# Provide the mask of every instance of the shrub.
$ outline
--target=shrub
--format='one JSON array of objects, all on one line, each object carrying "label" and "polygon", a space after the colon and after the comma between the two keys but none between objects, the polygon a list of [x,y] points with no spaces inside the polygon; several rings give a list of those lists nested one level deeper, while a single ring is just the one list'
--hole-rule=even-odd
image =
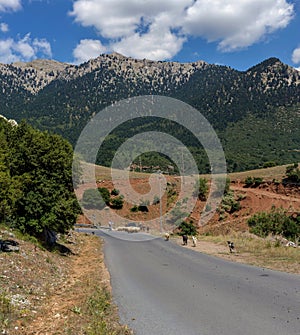
[{"label": "shrub", "polygon": [[254,180],[254,187],[256,187],[263,183],[263,178],[259,177],[255,177]]},{"label": "shrub", "polygon": [[248,176],[244,181],[246,187],[251,187],[253,183],[253,178],[250,176]]},{"label": "shrub", "polygon": [[250,232],[262,237],[266,237],[270,234],[277,235],[281,235],[289,239],[294,240],[300,236],[300,226],[299,217],[295,219],[287,215],[283,209],[278,209],[272,208],[271,213],[263,212],[257,213],[248,219],[248,224],[250,228]]},{"label": "shrub", "polygon": [[138,212],[139,210],[137,205],[135,205],[129,210],[132,212]]},{"label": "shrub", "polygon": [[138,211],[144,212],[148,212],[149,211],[147,206],[145,205],[139,205],[138,207]]},{"label": "shrub", "polygon": [[263,168],[267,168],[277,166],[275,165],[279,165],[275,162],[273,161],[267,161],[269,162],[265,162],[263,165]]},{"label": "shrub", "polygon": [[208,184],[208,183],[207,179],[203,178],[199,178],[199,179],[196,185],[195,184],[194,196],[198,197],[200,200],[205,201],[207,198],[207,194],[209,189]]},{"label": "shrub", "polygon": [[82,204],[84,208],[89,209],[102,209],[105,207],[105,203],[103,199],[99,196],[99,193],[97,189],[88,189],[84,191],[82,199]]},{"label": "shrub", "polygon": [[180,230],[180,234],[178,235],[195,235],[197,234],[197,230],[195,225],[192,221],[188,222],[182,221],[178,228]]},{"label": "shrub", "polygon": [[292,165],[287,167],[286,170],[286,178],[284,178],[285,183],[286,182],[299,183],[300,181],[300,171],[297,163],[296,163]]},{"label": "shrub", "polygon": [[248,176],[245,180],[244,182],[246,187],[256,187],[263,183],[263,178],[259,177],[252,177]]},{"label": "shrub", "polygon": [[124,202],[123,198],[119,196],[120,197],[113,198],[111,201],[111,207],[115,209],[122,209],[123,207]]},{"label": "shrub", "polygon": [[154,196],[153,203],[151,204],[155,205],[160,203],[160,198],[158,196]]},{"label": "shrub", "polygon": [[182,223],[183,219],[187,217],[188,213],[182,211],[179,205],[178,204],[171,210],[170,214],[172,215],[170,219],[171,222],[177,226],[178,226]]},{"label": "shrub", "polygon": [[109,205],[111,199],[110,197],[110,193],[108,189],[104,187],[100,187],[99,189],[98,187],[98,190],[100,193],[106,205]]},{"label": "shrub", "polygon": [[111,192],[111,195],[115,196],[119,195],[120,191],[119,190],[114,188]]},{"label": "shrub", "polygon": [[239,210],[240,210],[241,206],[239,201],[235,199],[234,194],[233,192],[228,192],[227,194],[223,196],[221,204],[221,209],[222,209],[231,214]]},{"label": "shrub", "polygon": [[231,182],[229,177],[226,177],[226,179],[219,177],[220,178],[216,178],[215,182],[216,190],[214,191],[214,195],[217,196],[221,196],[222,194],[226,195],[229,191],[230,193],[230,184]]}]

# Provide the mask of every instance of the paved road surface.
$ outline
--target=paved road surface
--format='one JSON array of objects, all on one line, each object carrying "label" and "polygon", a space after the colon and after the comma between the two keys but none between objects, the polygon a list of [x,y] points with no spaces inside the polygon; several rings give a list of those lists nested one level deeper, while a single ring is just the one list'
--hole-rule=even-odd
[{"label": "paved road surface", "polygon": [[[226,261],[187,249],[161,239],[147,240],[146,234],[130,234],[123,232],[95,232],[105,238],[105,255],[106,263],[110,272],[114,298],[119,307],[121,321],[128,324],[138,335],[228,335],[300,335],[300,276],[283,273]],[[118,238],[123,236],[137,241],[128,241]]]}]

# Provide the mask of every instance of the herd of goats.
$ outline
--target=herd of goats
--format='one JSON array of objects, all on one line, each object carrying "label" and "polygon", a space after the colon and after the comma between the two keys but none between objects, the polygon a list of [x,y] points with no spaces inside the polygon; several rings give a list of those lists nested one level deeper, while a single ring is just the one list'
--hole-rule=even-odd
[{"label": "herd of goats", "polygon": [[[137,233],[141,231],[141,229],[140,227],[132,226],[121,226],[114,229],[117,231],[122,231],[130,233]],[[229,241],[227,241],[230,253],[236,252],[235,251],[235,247],[233,242]],[[182,244],[185,246],[189,245],[188,244],[188,235],[184,234],[183,236],[182,234]],[[192,246],[195,247],[197,246],[197,239],[196,237],[192,235],[191,238],[192,242]],[[165,241],[169,241],[170,237],[170,235],[168,232],[164,234]]]}]

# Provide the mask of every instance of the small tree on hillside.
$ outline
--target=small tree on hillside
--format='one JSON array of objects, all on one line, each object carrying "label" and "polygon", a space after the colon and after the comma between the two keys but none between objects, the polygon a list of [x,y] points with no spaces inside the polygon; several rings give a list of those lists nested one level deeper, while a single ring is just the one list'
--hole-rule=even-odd
[{"label": "small tree on hillside", "polygon": [[82,204],[84,208],[89,209],[102,209],[105,207],[105,203],[103,199],[99,194],[99,191],[96,189],[88,189],[84,191],[82,199]]},{"label": "small tree on hillside", "polygon": [[111,207],[114,209],[122,209],[123,207],[124,201],[122,196],[120,196],[113,198],[111,201]]},{"label": "small tree on hillside", "polygon": [[179,235],[193,235],[193,236],[197,234],[197,230],[195,224],[191,221],[189,222],[183,221],[179,226],[178,228],[180,231]]},{"label": "small tree on hillside", "polygon": [[207,199],[208,189],[209,191],[208,183],[207,179],[203,178],[199,178],[198,182],[196,183],[194,192],[194,196],[197,196],[200,200],[204,201]]},{"label": "small tree on hillside", "polygon": [[286,170],[286,178],[283,180],[287,182],[298,183],[300,182],[300,171],[297,163],[296,163],[292,165],[287,167]]},{"label": "small tree on hillside", "polygon": [[100,193],[103,199],[106,204],[107,205],[109,206],[111,200],[110,195],[110,193],[108,189],[104,187],[100,187],[99,189],[98,187],[98,190]]}]

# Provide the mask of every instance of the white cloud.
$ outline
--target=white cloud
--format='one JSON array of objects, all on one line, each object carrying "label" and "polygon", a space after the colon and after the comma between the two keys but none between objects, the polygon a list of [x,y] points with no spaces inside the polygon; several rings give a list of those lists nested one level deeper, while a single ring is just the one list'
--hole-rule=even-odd
[{"label": "white cloud", "polygon": [[20,9],[21,9],[21,0],[0,0],[0,12],[9,11],[9,10],[16,11]]},{"label": "white cloud", "polygon": [[185,40],[185,38],[176,34],[171,32],[170,29],[163,25],[158,22],[154,22],[150,27],[148,32],[145,34],[136,33],[130,36],[126,37],[122,39],[118,42],[112,44],[111,49],[125,55],[141,59],[145,58],[153,60],[164,60],[172,58],[176,54],[180,51]]},{"label": "white cloud", "polygon": [[41,57],[47,57],[52,58],[51,48],[50,44],[46,40],[42,39],[36,39],[32,40],[29,33],[22,38],[23,39],[15,40],[9,38],[5,40],[0,40],[0,63],[10,63],[18,61],[29,61],[36,58]]},{"label": "white cloud", "polygon": [[48,57],[52,57],[51,45],[50,44],[46,39],[41,39],[35,38],[32,43],[32,44],[35,54],[40,53]]},{"label": "white cloud", "polygon": [[292,54],[292,59],[293,63],[298,64],[300,63],[300,47],[299,47],[295,49]]},{"label": "white cloud", "polygon": [[279,29],[286,27],[293,17],[293,6],[284,0],[241,0],[237,1],[233,0],[212,0],[208,1],[197,1],[188,9],[184,24],[184,31],[189,35],[205,37],[209,42],[218,41],[220,50],[227,51],[231,51],[247,47],[259,41],[267,35]]},{"label": "white cloud", "polygon": [[174,17],[174,13],[182,13],[185,7],[190,5],[194,0],[148,0],[144,1],[136,0],[130,0],[126,1],[122,0],[76,0],[73,5],[73,11],[69,14],[75,17],[75,21],[86,27],[91,26],[95,27],[104,38],[119,38],[133,35],[138,30],[147,28],[148,24],[151,24],[155,18],[163,13],[168,13],[170,18]]},{"label": "white cloud", "polygon": [[94,27],[102,38],[106,40],[108,45],[114,50],[138,58],[167,59],[172,57],[180,51],[185,40],[191,37],[200,37],[210,42],[216,42],[221,51],[232,51],[247,47],[262,40],[277,30],[285,28],[294,17],[294,8],[289,0],[143,0],[74,0],[73,9],[70,15],[74,17],[75,22],[85,27]]},{"label": "white cloud", "polygon": [[82,63],[92,58],[96,58],[97,57],[101,54],[106,52],[107,51],[106,47],[103,46],[99,40],[98,40],[85,39],[80,41],[80,42],[74,50],[73,55],[75,59],[74,63],[78,64]]},{"label": "white cloud", "polygon": [[7,24],[2,22],[1,24],[0,22],[0,31],[4,33],[5,33],[9,31],[9,28]]}]

